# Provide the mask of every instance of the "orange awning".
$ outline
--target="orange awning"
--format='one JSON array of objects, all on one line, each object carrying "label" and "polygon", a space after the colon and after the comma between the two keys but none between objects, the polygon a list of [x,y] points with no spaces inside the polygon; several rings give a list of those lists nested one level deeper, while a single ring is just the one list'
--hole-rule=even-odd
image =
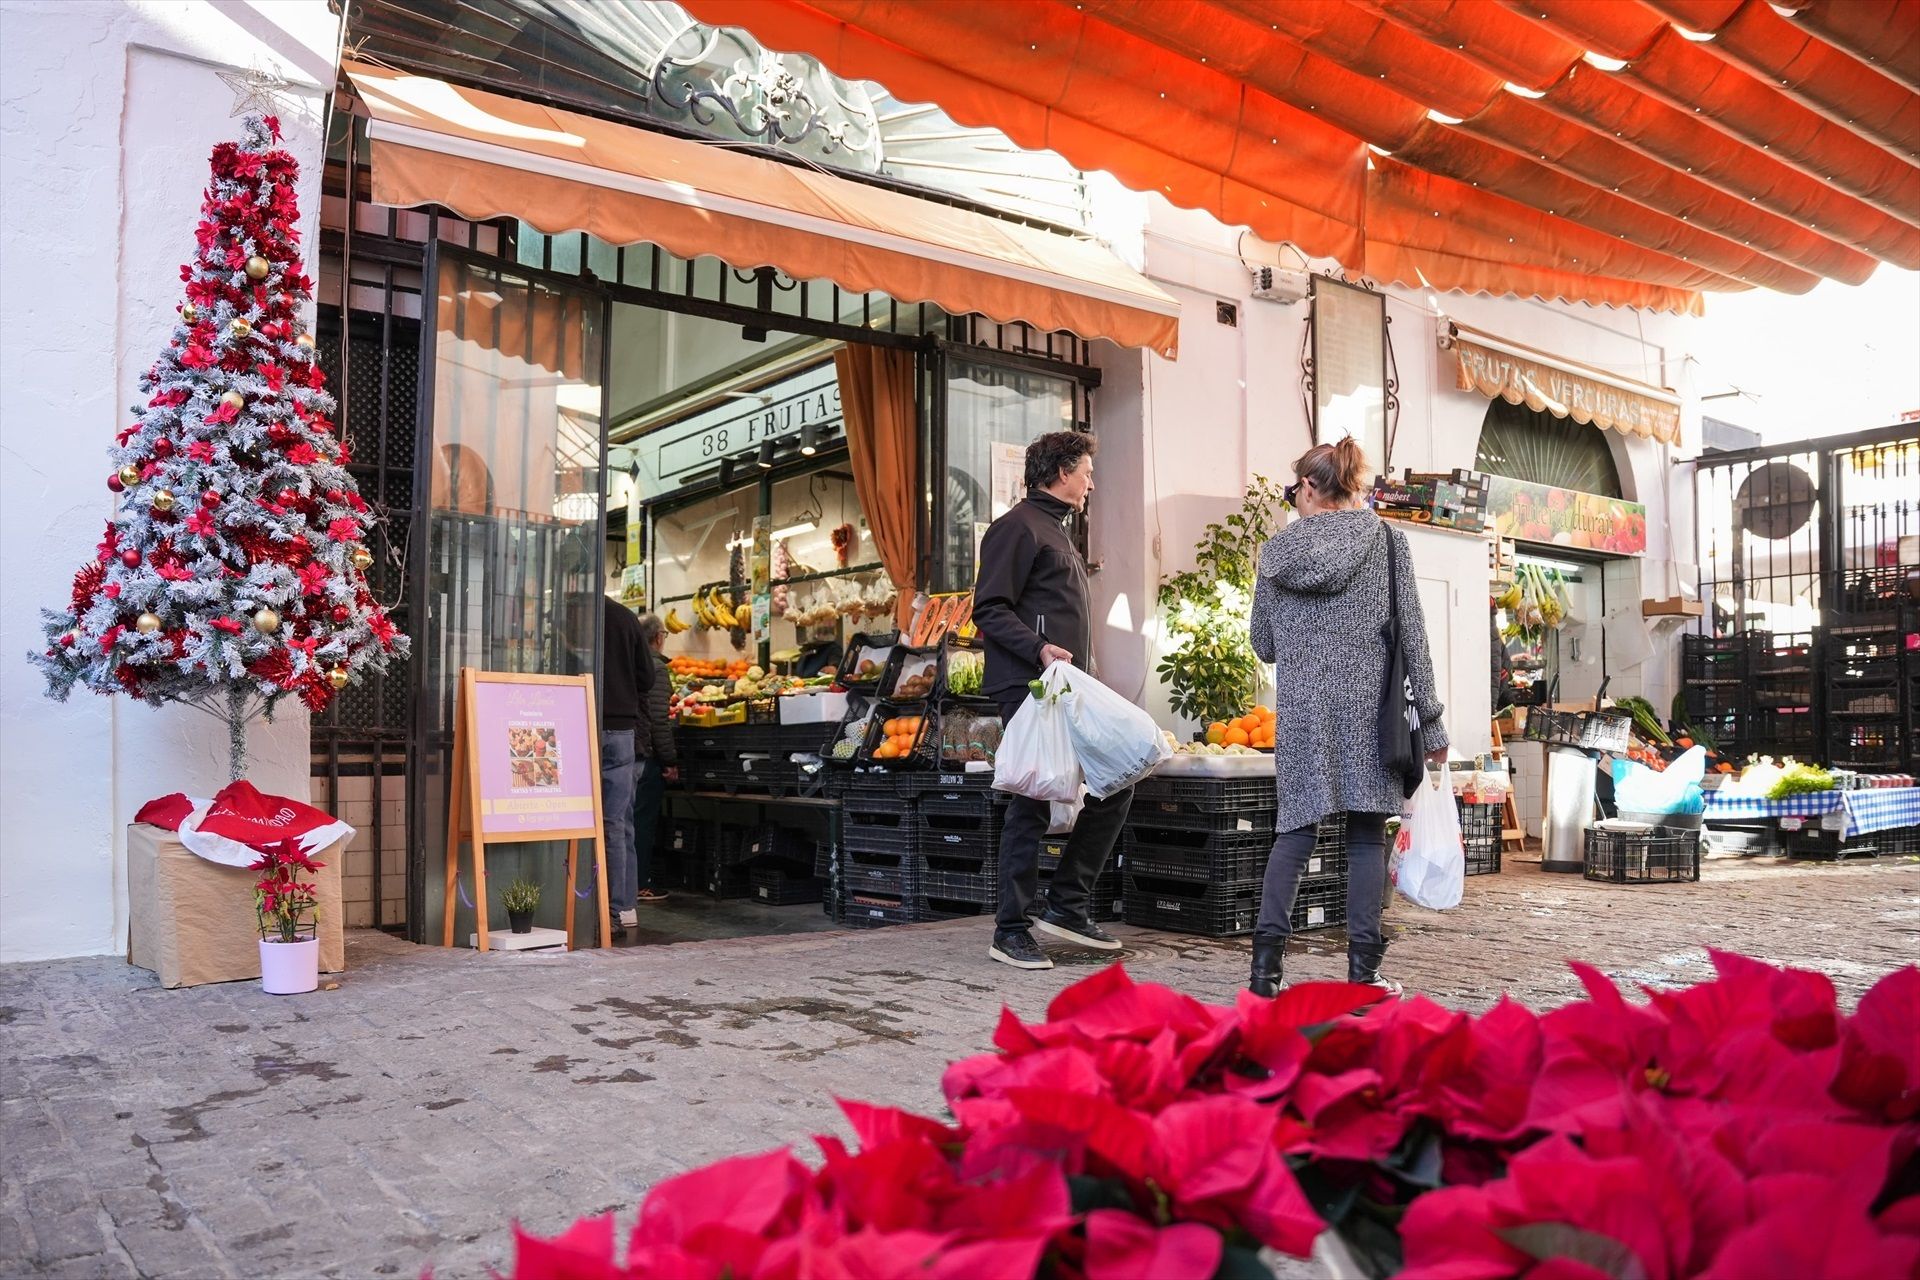
[{"label": "orange awning", "polygon": [[1760,287],[1803,293],[1824,277],[1858,284],[1882,261],[1920,268],[1920,6],[1915,0],[1784,0],[1785,18],[1765,0],[965,0],[682,0],[699,22],[743,27],[767,47],[813,55],[841,76],[876,80],[899,98],[934,102],[960,122],[999,128],[1024,147],[1053,149],[1075,163],[1372,276],[1404,283],[1694,312],[1702,292]]},{"label": "orange awning", "polygon": [[1172,359],[1177,353],[1178,303],[1098,244],[745,154],[404,73],[350,63],[344,67],[370,114],[372,199],[391,206],[441,205],[473,220],[512,215],[549,234],[585,230],[613,244],[654,243],[681,257],[716,256],[741,269],[774,266],[796,280],[826,279],[852,291],[878,291],[904,302],[931,302],[946,310],[1144,347]]}]

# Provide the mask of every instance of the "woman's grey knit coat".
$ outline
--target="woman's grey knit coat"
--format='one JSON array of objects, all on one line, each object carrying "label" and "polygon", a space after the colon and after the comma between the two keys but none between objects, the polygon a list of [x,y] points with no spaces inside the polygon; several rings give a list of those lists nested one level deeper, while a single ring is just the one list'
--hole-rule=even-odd
[{"label": "woman's grey knit coat", "polygon": [[1386,526],[1370,509],[1324,512],[1298,519],[1265,544],[1260,554],[1251,623],[1251,643],[1261,661],[1276,663],[1275,751],[1278,794],[1277,832],[1293,830],[1340,811],[1397,815],[1405,805],[1400,783],[1382,766],[1377,729],[1388,655],[1381,631],[1388,614],[1387,545],[1396,557],[1401,632],[1426,751],[1437,750],[1449,744],[1436,691],[1426,629],[1405,535]]}]

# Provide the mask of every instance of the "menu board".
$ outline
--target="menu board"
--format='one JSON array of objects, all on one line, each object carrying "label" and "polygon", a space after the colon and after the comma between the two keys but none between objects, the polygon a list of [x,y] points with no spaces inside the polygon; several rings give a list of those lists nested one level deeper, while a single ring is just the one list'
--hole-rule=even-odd
[{"label": "menu board", "polygon": [[480,829],[489,839],[508,834],[521,837],[595,828],[594,793],[598,774],[589,688],[583,684],[511,683],[488,680],[474,684],[471,717],[473,749],[478,753]]}]

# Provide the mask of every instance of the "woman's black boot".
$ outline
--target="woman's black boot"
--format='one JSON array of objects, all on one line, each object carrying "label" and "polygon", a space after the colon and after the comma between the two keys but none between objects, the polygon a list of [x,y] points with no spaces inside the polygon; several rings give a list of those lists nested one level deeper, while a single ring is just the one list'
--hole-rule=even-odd
[{"label": "woman's black boot", "polygon": [[1257,996],[1271,998],[1277,995],[1285,986],[1283,977],[1284,941],[1265,941],[1255,940],[1253,944],[1251,973],[1248,990]]},{"label": "woman's black boot", "polygon": [[1401,984],[1383,975],[1380,970],[1386,950],[1385,944],[1363,945],[1350,942],[1348,951],[1349,965],[1349,982],[1377,987],[1386,995],[1398,997],[1402,992]]}]

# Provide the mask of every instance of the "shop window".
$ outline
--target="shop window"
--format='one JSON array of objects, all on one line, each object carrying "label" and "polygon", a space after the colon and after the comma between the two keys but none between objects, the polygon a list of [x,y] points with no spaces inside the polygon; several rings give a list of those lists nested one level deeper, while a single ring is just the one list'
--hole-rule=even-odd
[{"label": "shop window", "polygon": [[963,358],[948,359],[946,422],[947,463],[943,486],[944,520],[939,533],[940,583],[947,589],[968,589],[975,577],[978,543],[987,526],[1025,496],[1024,459],[1026,446],[1042,434],[1074,428],[1077,386],[1071,378]]},{"label": "shop window", "polygon": [[1624,496],[1613,452],[1602,429],[1496,398],[1490,403],[1482,427],[1475,464],[1478,471],[1525,482],[1618,498]]}]

